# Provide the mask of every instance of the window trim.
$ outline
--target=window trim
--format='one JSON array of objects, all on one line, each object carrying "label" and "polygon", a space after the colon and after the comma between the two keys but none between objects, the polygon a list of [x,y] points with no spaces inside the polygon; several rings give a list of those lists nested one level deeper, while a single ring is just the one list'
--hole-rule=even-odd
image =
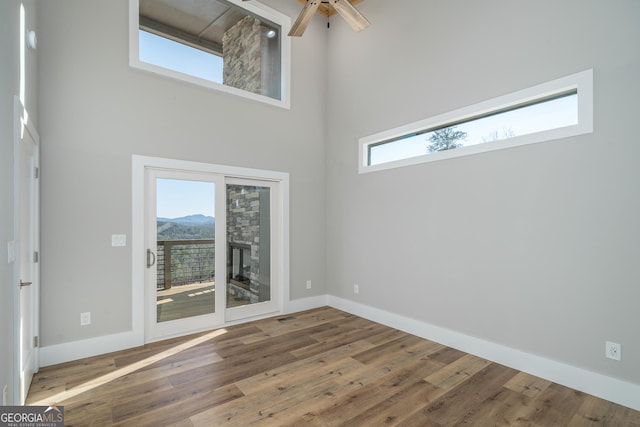
[{"label": "window trim", "polygon": [[247,2],[240,0],[225,0],[251,13],[281,26],[281,99],[276,99],[204,79],[141,61],[139,57],[139,0],[129,0],[129,67],[142,70],[178,80],[246,98],[286,109],[291,109],[290,87],[291,75],[291,39],[286,36],[291,26],[291,18],[273,9],[258,2]]},{"label": "window trim", "polygon": [[[593,132],[593,70],[589,69],[584,71],[459,109],[365,137],[359,139],[358,170],[360,174],[453,158],[559,139]],[[426,130],[447,127],[475,118],[488,115],[523,104],[528,104],[571,91],[578,91],[578,124],[475,145],[431,153],[409,158],[369,166],[369,147],[401,138],[407,135],[422,132]]]}]

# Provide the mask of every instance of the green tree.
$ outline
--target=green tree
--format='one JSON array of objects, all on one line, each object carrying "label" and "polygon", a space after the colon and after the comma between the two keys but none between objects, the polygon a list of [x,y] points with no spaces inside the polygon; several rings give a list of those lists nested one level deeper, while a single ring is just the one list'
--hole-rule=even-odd
[{"label": "green tree", "polygon": [[457,148],[463,146],[458,141],[466,139],[467,133],[463,131],[455,130],[456,126],[445,128],[434,131],[428,140],[432,143],[426,147],[429,153]]}]

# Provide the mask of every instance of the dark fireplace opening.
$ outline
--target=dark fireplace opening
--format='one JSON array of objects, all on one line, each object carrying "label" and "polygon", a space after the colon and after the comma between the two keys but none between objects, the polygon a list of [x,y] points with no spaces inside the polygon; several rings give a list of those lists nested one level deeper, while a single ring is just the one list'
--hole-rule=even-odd
[{"label": "dark fireplace opening", "polygon": [[229,282],[242,287],[246,289],[250,289],[250,272],[251,268],[250,264],[251,258],[251,246],[246,244],[238,243],[229,243],[228,252],[227,274]]}]

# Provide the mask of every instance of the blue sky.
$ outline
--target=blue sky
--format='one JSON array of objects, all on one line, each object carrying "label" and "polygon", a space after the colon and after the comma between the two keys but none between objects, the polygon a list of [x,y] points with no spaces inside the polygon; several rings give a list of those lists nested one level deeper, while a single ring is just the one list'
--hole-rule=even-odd
[{"label": "blue sky", "polygon": [[202,78],[213,82],[222,83],[223,78],[222,74],[223,66],[223,61],[221,57],[188,46],[150,33],[142,30],[139,30],[139,59],[143,62],[152,64],[190,75]]},{"label": "blue sky", "polygon": [[[497,134],[500,140],[505,133],[517,136],[578,124],[578,118],[577,95],[571,95],[545,102],[471,121],[457,125],[456,129],[467,133],[467,138],[463,141],[459,141],[465,146],[476,145],[491,140],[493,134]],[[410,137],[393,142],[374,146],[371,150],[371,164],[378,164],[427,154],[427,147],[430,143],[428,140],[432,133],[427,133]]]},{"label": "blue sky", "polygon": [[157,181],[157,217],[168,218],[177,218],[197,214],[214,217],[215,199],[215,184],[208,182],[168,179],[159,178]]}]

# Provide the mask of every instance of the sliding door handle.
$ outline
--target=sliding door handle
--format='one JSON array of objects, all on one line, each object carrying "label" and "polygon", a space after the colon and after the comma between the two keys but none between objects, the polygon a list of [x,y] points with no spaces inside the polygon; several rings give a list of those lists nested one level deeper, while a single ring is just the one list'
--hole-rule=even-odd
[{"label": "sliding door handle", "polygon": [[20,288],[32,285],[32,282],[25,282],[21,280],[20,281]]},{"label": "sliding door handle", "polygon": [[147,268],[151,268],[156,262],[156,256],[154,252],[149,249],[147,249]]}]

